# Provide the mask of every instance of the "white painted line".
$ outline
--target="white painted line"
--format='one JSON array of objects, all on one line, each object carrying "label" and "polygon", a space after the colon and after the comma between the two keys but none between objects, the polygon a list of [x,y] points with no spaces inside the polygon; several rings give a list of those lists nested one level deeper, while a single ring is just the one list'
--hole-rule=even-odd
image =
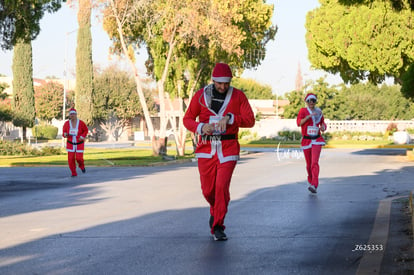
[{"label": "white painted line", "polygon": [[400,196],[387,199],[381,200],[379,204],[373,228],[367,245],[382,245],[383,249],[381,250],[369,251],[365,251],[362,258],[360,262],[356,273],[357,275],[376,274],[380,274],[380,270],[383,257],[386,250],[386,246],[388,239],[390,220],[391,207],[392,201],[398,199],[402,198],[406,198],[408,196]]}]

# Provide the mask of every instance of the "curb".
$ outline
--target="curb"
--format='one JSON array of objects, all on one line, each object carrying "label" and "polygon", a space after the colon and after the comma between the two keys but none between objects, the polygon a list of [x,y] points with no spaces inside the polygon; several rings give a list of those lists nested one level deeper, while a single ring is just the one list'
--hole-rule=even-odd
[{"label": "curb", "polygon": [[[361,259],[356,273],[357,275],[374,274],[380,274],[381,265],[386,250],[389,234],[391,210],[392,201],[403,198],[407,198],[407,196],[398,196],[381,200],[378,207],[372,231],[367,244],[370,245],[381,245],[383,248],[383,250],[375,251],[375,253],[372,251],[365,251]],[[413,191],[411,191],[409,196],[409,205],[411,213],[411,217],[413,229],[414,229],[413,202]]]},{"label": "curb", "polygon": [[165,166],[173,164],[181,164],[185,163],[194,162],[194,158],[190,159],[173,160],[164,162],[158,162],[149,164],[144,166],[145,167],[152,167],[161,166]]},{"label": "curb", "polygon": [[[409,207],[411,216],[412,226],[412,232],[414,232],[414,214],[413,197],[413,191],[411,191],[409,197]],[[414,249],[413,250],[414,252]]]},{"label": "curb", "polygon": [[406,155],[407,155],[407,159],[410,161],[414,161],[414,151],[412,150],[407,150]]}]

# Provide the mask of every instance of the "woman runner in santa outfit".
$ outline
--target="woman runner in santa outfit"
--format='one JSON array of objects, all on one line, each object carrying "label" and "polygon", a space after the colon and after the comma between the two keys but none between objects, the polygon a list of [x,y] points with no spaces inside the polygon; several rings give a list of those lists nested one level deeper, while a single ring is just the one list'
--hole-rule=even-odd
[{"label": "woman runner in santa outfit", "polygon": [[77,111],[72,107],[69,111],[69,119],[64,123],[63,130],[63,135],[67,140],[66,149],[68,153],[68,164],[71,171],[71,177],[77,177],[76,166],[76,160],[83,174],[86,172],[83,156],[84,148],[84,142],[86,137],[88,133],[88,129],[85,123],[77,118]]},{"label": "woman runner in santa outfit", "polygon": [[232,73],[230,67],[224,63],[217,63],[214,68],[212,74],[213,83],[199,90],[193,97],[184,117],[183,121],[186,128],[192,132],[200,134],[195,153],[198,160],[198,166],[200,177],[202,193],[210,206],[210,216],[209,223],[214,240],[219,241],[224,241],[228,239],[224,231],[224,221],[227,211],[230,198],[229,188],[232,175],[239,157],[240,147],[238,140],[238,135],[239,127],[253,127],[255,123],[255,117],[250,105],[245,95],[242,91],[230,86],[230,82],[232,78]]},{"label": "woman runner in santa outfit", "polygon": [[308,190],[313,193],[316,193],[319,183],[319,159],[322,147],[326,143],[321,134],[321,132],[325,131],[327,127],[324,121],[324,117],[320,108],[315,107],[317,100],[317,96],[312,93],[308,93],[305,98],[307,106],[306,108],[301,108],[297,117],[297,124],[301,129],[302,137],[301,146],[303,150],[306,162],[306,167],[308,178]]}]

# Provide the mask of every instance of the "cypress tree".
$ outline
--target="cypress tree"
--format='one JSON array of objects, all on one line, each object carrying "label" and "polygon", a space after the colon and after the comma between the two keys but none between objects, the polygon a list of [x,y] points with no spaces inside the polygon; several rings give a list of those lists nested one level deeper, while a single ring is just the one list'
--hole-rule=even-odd
[{"label": "cypress tree", "polygon": [[2,0],[0,3],[0,48],[8,50],[11,50],[20,38],[34,40],[40,32],[40,28],[39,23],[46,11],[50,13],[55,12],[61,8],[61,4],[67,0],[20,0],[6,1]]},{"label": "cypress tree", "polygon": [[79,26],[78,33],[76,55],[76,77],[75,100],[75,107],[77,110],[79,118],[84,121],[87,125],[91,125],[93,123],[92,114],[93,114],[92,110],[93,106],[92,102],[93,84],[93,72],[92,49],[91,20],[91,0],[79,0],[78,22]]},{"label": "cypress tree", "polygon": [[13,74],[13,124],[19,127],[23,127],[23,139],[26,140],[26,127],[33,127],[35,118],[35,104],[33,82],[32,73],[33,75],[32,62],[32,46],[30,40],[19,39],[14,47],[12,68]]}]

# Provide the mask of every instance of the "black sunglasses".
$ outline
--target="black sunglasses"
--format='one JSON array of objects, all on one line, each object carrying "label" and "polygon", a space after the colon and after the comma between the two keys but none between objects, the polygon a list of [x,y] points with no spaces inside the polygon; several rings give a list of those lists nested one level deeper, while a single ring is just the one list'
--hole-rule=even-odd
[{"label": "black sunglasses", "polygon": [[316,99],[308,99],[307,102],[309,102],[316,103]]}]

